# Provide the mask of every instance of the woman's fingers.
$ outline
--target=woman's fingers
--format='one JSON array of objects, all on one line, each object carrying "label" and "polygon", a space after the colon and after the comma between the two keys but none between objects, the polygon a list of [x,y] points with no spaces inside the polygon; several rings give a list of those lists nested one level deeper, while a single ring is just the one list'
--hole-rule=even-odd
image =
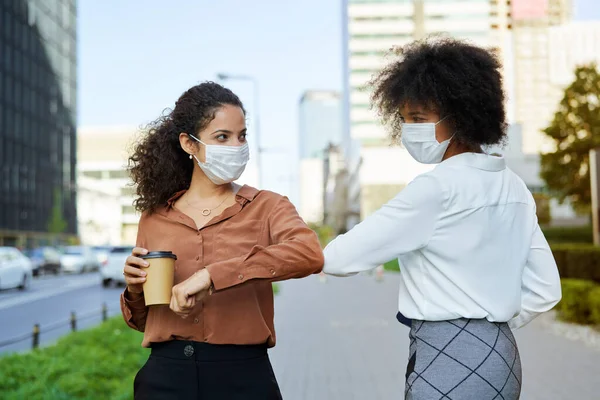
[{"label": "woman's fingers", "polygon": [[148,274],[144,271],[139,268],[128,265],[125,265],[124,270],[123,272],[127,275],[134,277],[144,277]]},{"label": "woman's fingers", "polygon": [[135,247],[132,251],[132,255],[137,257],[138,256],[142,256],[148,254],[148,250],[144,248],[139,247]]},{"label": "woman's fingers", "polygon": [[125,275],[125,280],[127,285],[134,285],[143,284],[146,280],[146,278],[145,277],[137,278],[133,278],[126,276]]},{"label": "woman's fingers", "polygon": [[170,305],[170,309],[182,318],[186,318],[192,311],[196,303],[195,296],[188,296],[186,292],[186,287],[182,284],[178,284],[173,287],[171,300]]},{"label": "woman's fingers", "polygon": [[125,264],[134,267],[139,268],[143,268],[148,267],[149,263],[145,260],[141,258],[131,255],[127,257]]},{"label": "woman's fingers", "polygon": [[185,293],[184,288],[178,285],[173,288],[173,297],[174,297],[180,312],[185,311],[190,309],[188,298]]}]

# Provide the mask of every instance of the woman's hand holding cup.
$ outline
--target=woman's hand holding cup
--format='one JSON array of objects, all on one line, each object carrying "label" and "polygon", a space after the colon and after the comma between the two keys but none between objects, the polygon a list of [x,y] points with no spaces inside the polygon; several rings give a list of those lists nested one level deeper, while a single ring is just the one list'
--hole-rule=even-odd
[{"label": "woman's hand holding cup", "polygon": [[124,268],[123,273],[124,274],[128,292],[135,296],[139,297],[143,292],[143,284],[146,280],[147,273],[142,269],[148,267],[150,263],[139,257],[148,254],[147,249],[137,247],[132,250],[132,254],[127,257]]}]

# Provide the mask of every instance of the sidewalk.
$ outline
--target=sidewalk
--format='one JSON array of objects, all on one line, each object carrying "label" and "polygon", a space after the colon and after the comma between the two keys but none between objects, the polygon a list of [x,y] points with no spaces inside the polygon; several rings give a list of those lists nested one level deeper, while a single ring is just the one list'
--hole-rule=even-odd
[{"label": "sidewalk", "polygon": [[[398,284],[398,274],[386,274],[384,282],[376,282],[374,276],[361,275],[349,278],[328,278],[327,283],[320,283],[315,275],[303,280],[283,282],[276,300],[277,347],[271,351],[272,362],[285,400],[350,400],[403,399],[404,376],[408,354],[408,329],[395,321]],[[550,333],[535,321],[515,334],[521,350],[524,379],[522,400],[591,400],[600,398],[600,351]]]}]

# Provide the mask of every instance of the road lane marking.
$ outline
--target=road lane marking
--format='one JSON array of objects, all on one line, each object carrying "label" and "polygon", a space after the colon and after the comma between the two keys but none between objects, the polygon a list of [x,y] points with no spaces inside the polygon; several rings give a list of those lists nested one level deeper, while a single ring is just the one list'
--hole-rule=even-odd
[{"label": "road lane marking", "polygon": [[61,285],[50,290],[46,290],[28,293],[26,292],[4,300],[0,300],[0,310],[9,308],[56,296],[76,290],[97,285],[100,286],[100,282],[97,276],[86,280],[68,281],[66,283],[58,282]]}]

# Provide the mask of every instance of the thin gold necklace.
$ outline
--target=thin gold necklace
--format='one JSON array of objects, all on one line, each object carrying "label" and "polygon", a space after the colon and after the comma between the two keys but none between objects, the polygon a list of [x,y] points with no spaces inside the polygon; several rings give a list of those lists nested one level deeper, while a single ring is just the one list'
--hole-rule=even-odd
[{"label": "thin gold necklace", "polygon": [[210,209],[211,208],[200,208],[196,207],[189,203],[189,202],[186,197],[185,201],[189,206],[198,210],[201,210],[203,216],[209,216],[213,210],[217,209],[218,208],[229,198],[230,194],[227,194],[221,202],[215,207]]}]

